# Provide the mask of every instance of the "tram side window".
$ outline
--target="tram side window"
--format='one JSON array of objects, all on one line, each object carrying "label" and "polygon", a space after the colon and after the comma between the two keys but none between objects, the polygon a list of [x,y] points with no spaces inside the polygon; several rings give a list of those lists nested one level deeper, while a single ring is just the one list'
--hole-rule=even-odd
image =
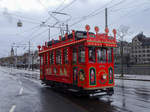
[{"label": "tram side window", "polygon": [[106,63],[106,49],[104,48],[102,48],[102,63]]},{"label": "tram side window", "polygon": [[42,67],[43,63],[43,56],[41,54],[40,59],[40,64]]},{"label": "tram side window", "polygon": [[68,49],[64,49],[63,52],[63,58],[64,64],[67,64],[68,62]]},{"label": "tram side window", "polygon": [[108,59],[108,63],[111,63],[112,61],[112,50],[113,49],[109,48],[107,50]]},{"label": "tram side window", "polygon": [[77,49],[75,48],[73,48],[73,54],[72,59],[73,57],[72,61],[73,59],[73,63],[77,63]]},{"label": "tram side window", "polygon": [[46,52],[45,57],[45,63],[47,66],[48,62],[48,54]]},{"label": "tram side window", "polygon": [[54,56],[53,52],[50,52],[50,64],[54,64]]},{"label": "tram side window", "polygon": [[106,49],[102,48],[98,48],[100,49],[97,49],[97,59],[98,63],[106,63]]},{"label": "tram side window", "polygon": [[58,50],[56,52],[56,64],[61,64],[61,52],[62,51]]},{"label": "tram side window", "polygon": [[95,63],[94,62],[96,61],[95,56],[95,47],[89,47],[89,62]]},{"label": "tram side window", "polygon": [[85,48],[83,47],[79,47],[78,53],[78,57],[79,61],[78,59],[79,63],[84,63],[85,61]]}]

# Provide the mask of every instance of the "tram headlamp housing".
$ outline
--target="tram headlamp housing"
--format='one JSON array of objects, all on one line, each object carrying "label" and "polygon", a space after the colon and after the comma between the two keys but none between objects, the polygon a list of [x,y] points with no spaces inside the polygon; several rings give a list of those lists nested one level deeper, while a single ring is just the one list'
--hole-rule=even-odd
[{"label": "tram headlamp housing", "polygon": [[102,79],[105,80],[106,80],[107,76],[106,74],[103,74]]}]

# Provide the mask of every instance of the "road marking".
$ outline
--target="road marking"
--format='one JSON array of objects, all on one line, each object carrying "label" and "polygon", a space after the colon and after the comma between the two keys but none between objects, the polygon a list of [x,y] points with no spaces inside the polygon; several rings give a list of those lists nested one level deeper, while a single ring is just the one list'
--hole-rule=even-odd
[{"label": "road marking", "polygon": [[16,105],[13,105],[9,111],[10,112],[14,112],[14,111],[16,107]]},{"label": "road marking", "polygon": [[20,96],[23,92],[23,87],[22,87],[19,92],[19,94]]}]

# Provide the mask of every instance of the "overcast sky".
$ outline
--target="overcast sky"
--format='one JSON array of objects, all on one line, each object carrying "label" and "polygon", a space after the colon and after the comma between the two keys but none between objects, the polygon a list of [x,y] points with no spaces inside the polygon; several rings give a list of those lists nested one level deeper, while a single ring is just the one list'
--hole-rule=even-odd
[{"label": "overcast sky", "polygon": [[[73,29],[78,30],[84,30],[85,25],[88,24],[91,26],[91,30],[92,32],[95,26],[99,26],[100,32],[104,32],[105,21],[104,20],[104,8],[108,7],[108,23],[110,31],[114,28],[118,29],[120,25],[124,25],[130,27],[131,34],[126,36],[125,40],[130,41],[134,36],[140,32],[144,32],[145,35],[150,37],[150,22],[149,24],[150,16],[150,0],[0,0],[0,43],[1,41],[0,48],[0,57],[9,56],[10,54],[10,50],[12,45],[18,45],[23,47],[17,47],[17,55],[22,53],[27,52],[28,48],[27,46],[30,39],[32,46],[33,50],[37,49],[36,45],[45,43],[43,42],[48,40],[48,27],[39,25],[46,21],[46,25],[53,25],[57,22],[56,27],[63,23],[65,24],[68,23],[69,25],[69,30]],[[55,28],[51,30],[51,38],[57,39],[59,34],[59,29]],[[23,23],[23,27],[17,27],[17,23],[19,20]],[[68,14],[66,15],[62,15],[51,13],[55,11]],[[49,15],[52,15],[56,17],[56,19]]]}]

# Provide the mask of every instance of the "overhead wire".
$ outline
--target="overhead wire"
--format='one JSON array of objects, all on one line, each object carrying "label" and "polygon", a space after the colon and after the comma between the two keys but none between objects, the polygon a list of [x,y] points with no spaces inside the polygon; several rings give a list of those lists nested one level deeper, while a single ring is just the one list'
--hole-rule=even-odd
[{"label": "overhead wire", "polygon": [[[64,1],[55,9],[55,12],[63,5],[66,0],[62,0]],[[51,17],[51,16],[50,14],[49,17],[43,22],[48,22]],[[47,13],[49,14],[49,12]]]},{"label": "overhead wire", "polygon": [[22,34],[18,33],[17,34],[17,35],[21,35],[25,33],[29,33],[30,30],[30,32],[35,29],[36,29],[41,25],[36,25],[36,26],[26,29],[22,32],[20,33]]},{"label": "overhead wire", "polygon": [[[72,0],[72,1],[61,9],[57,11],[60,12],[64,10],[70,6],[76,1],[78,0]],[[49,21],[51,17],[49,17],[44,21],[47,22]],[[62,5],[58,5],[60,6],[55,9],[56,12],[57,10],[56,9],[60,9],[58,8]],[[65,0],[64,1],[60,4],[64,4],[64,2]],[[57,14],[52,14],[55,16]]]},{"label": "overhead wire", "polygon": [[25,21],[26,22],[34,24],[38,24],[42,22],[33,18],[26,17],[16,14],[8,12],[5,12],[1,11],[2,14],[0,15],[6,16],[10,16],[16,19]]},{"label": "overhead wire", "polygon": [[77,1],[78,0],[72,0],[72,1],[61,9],[60,8],[59,12],[63,11],[67,8],[71,6],[73,3]]},{"label": "overhead wire", "polygon": [[[128,18],[132,16],[137,15],[137,13],[139,13],[139,11],[137,12],[137,10],[134,10],[135,9],[135,7],[144,6],[145,7],[144,4],[146,5],[146,2],[143,2],[142,4],[141,3],[140,4],[138,3],[139,4],[133,5],[133,3],[136,3],[133,1],[127,4],[126,4],[126,6],[131,6],[126,8],[118,8],[118,9],[111,10],[111,12],[115,12],[116,13],[116,12],[119,12],[123,10],[125,10],[126,11],[126,10],[129,10],[129,11],[127,11],[128,12],[119,17],[121,16],[113,22],[113,25],[114,23],[118,22],[119,19],[122,18],[121,20],[123,20],[124,18]],[[134,11],[132,11],[133,9]],[[143,9],[142,11],[144,11]],[[135,13],[136,11],[137,13]],[[132,5],[129,5],[132,4]],[[133,15],[132,12],[133,12]],[[132,3],[133,2],[133,3]],[[112,14],[112,13],[111,14]],[[111,25],[112,25],[112,24]]]},{"label": "overhead wire", "polygon": [[54,10],[57,11],[62,5],[63,7],[63,3],[64,4],[66,0],[61,1],[63,2]]},{"label": "overhead wire", "polygon": [[[81,17],[79,20],[73,23],[70,25],[71,28],[73,26],[81,22],[84,21],[90,18],[90,17],[93,17],[101,13],[102,11],[104,11],[105,7],[112,3],[113,1],[115,1],[115,0],[111,0],[109,3],[107,3],[103,6],[89,13],[89,14]],[[95,12],[99,11],[98,13]],[[123,1],[123,0],[122,0]],[[96,14],[95,13],[96,13]],[[95,15],[94,14],[95,14]]]},{"label": "overhead wire", "polygon": [[39,30],[40,30],[40,25],[37,26],[32,28],[30,31],[33,31],[26,36],[21,36],[24,38],[20,41],[16,43],[19,43],[26,42],[28,37],[30,37],[31,36]]},{"label": "overhead wire", "polygon": [[31,41],[36,37],[40,36],[41,35],[45,32],[49,30],[47,29],[31,37],[30,40]]}]

